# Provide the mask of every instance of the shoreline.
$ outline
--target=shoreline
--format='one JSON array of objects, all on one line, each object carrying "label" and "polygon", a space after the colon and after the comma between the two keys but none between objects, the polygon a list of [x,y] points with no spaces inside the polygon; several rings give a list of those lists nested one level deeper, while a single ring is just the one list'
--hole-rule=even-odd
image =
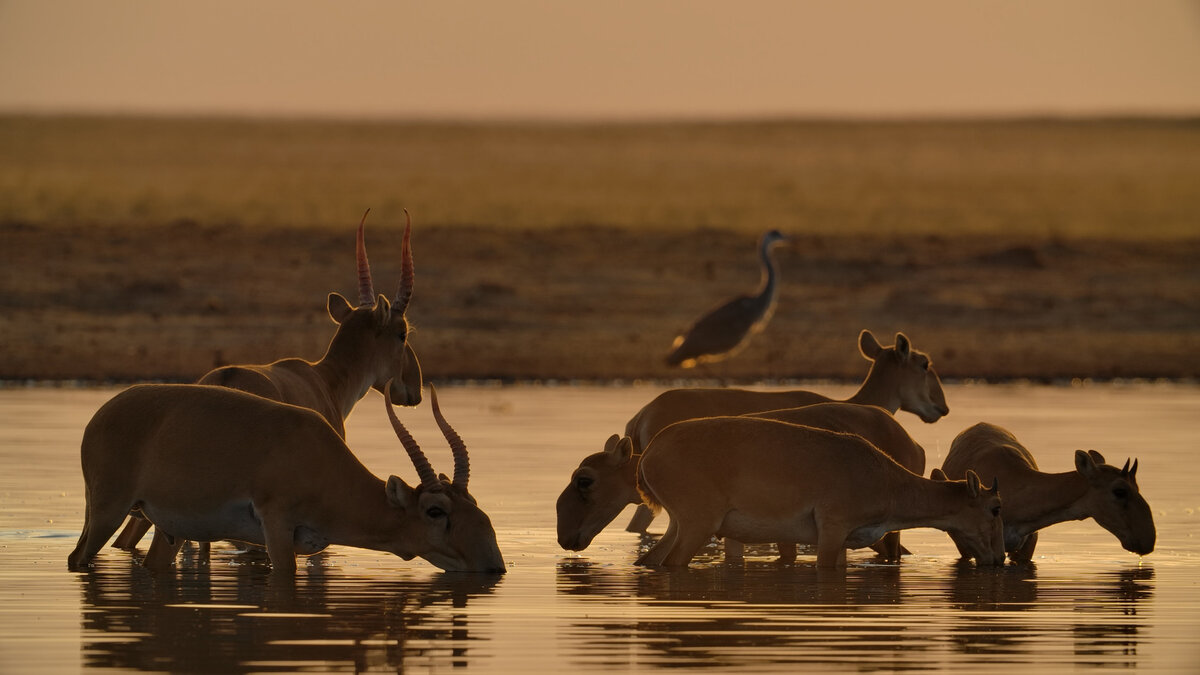
[{"label": "shoreline", "polygon": [[[775,250],[781,278],[780,299],[772,323],[733,358],[689,371],[669,368],[661,361],[675,334],[720,299],[751,290],[759,278],[754,236],[721,230],[635,232],[615,227],[595,226],[548,231],[442,227],[413,228],[416,287],[409,313],[413,343],[428,379],[520,381],[861,381],[869,365],[857,351],[858,332],[869,328],[885,346],[903,331],[948,381],[983,380],[1160,379],[1186,381],[1200,374],[1200,238],[1161,242],[985,237],[836,237],[799,233],[796,245]],[[317,360],[334,332],[323,305],[329,291],[354,292],[353,231],[345,227],[314,229],[185,225],[145,227],[0,225],[8,269],[0,331],[7,345],[0,355],[0,380],[191,381],[217,365],[268,362],[287,356]],[[389,289],[398,279],[399,231],[381,226],[367,235],[376,286]]]}]

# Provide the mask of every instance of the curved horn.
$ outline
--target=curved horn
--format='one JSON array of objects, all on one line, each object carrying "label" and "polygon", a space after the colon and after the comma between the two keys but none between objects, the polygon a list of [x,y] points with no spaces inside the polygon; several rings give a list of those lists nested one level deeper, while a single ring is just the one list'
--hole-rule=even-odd
[{"label": "curved horn", "polygon": [[395,312],[397,307],[400,314],[404,314],[412,295],[414,282],[414,272],[410,241],[411,219],[409,212],[404,208],[406,219],[406,229],[403,237],[402,248],[402,271],[400,287],[393,302]]},{"label": "curved horn", "polygon": [[438,425],[451,448],[454,460],[454,473],[452,484],[466,490],[469,478],[469,459],[465,444],[461,438],[449,424],[441,413],[437,398],[435,387],[431,383],[430,388],[430,398],[434,416]]},{"label": "curved horn", "polygon": [[370,270],[365,248],[364,231],[365,220],[370,210],[369,207],[364,213],[357,232],[356,252],[359,286],[359,306],[374,305],[375,299]]},{"label": "curved horn", "polygon": [[388,393],[392,389],[390,380],[388,384],[383,390],[386,408],[388,416],[397,435],[415,467],[422,485],[427,487],[436,485],[438,481],[435,472],[423,452],[396,415]]}]

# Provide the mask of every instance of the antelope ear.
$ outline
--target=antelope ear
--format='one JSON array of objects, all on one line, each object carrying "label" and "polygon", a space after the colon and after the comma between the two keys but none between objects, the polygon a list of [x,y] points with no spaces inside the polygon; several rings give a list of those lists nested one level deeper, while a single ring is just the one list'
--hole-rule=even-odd
[{"label": "antelope ear", "polygon": [[944,482],[948,480],[947,476],[944,471],[940,468],[934,468],[931,473],[930,479],[935,481]]},{"label": "antelope ear", "polygon": [[998,476],[994,476],[992,485],[990,489],[994,493],[998,494],[999,492],[998,480]]},{"label": "antelope ear", "polygon": [[615,434],[610,437],[606,443],[605,453],[609,464],[615,466],[622,466],[630,460],[632,455],[632,439],[629,437],[620,437]]},{"label": "antelope ear", "polygon": [[373,311],[373,315],[376,326],[384,326],[390,321],[391,315],[391,306],[390,302],[384,295],[380,294],[377,298]]},{"label": "antelope ear", "polygon": [[980,488],[981,488],[979,476],[972,470],[968,470],[966,474],[966,479],[969,493],[971,497],[978,497],[980,493]]},{"label": "antelope ear", "polygon": [[415,490],[406,484],[403,480],[398,477],[393,475],[388,478],[385,489],[389,503],[394,507],[402,509],[406,508],[415,494]]},{"label": "antelope ear", "polygon": [[906,360],[909,358],[911,351],[911,345],[909,339],[902,333],[898,332],[895,337],[895,349],[897,354],[901,359]]},{"label": "antelope ear", "polygon": [[863,356],[869,360],[874,361],[883,348],[869,330],[864,329],[860,334],[859,341],[859,348]]},{"label": "antelope ear", "polygon": [[1095,460],[1089,453],[1082,450],[1077,450],[1074,457],[1076,470],[1081,474],[1085,476],[1091,476],[1094,472],[1097,466]]},{"label": "antelope ear", "polygon": [[334,322],[341,325],[354,309],[346,298],[338,293],[334,292],[329,294],[327,301],[327,311]]},{"label": "antelope ear", "polygon": [[1096,465],[1102,465],[1106,463],[1106,461],[1102,454],[1097,451],[1093,450],[1087,450],[1088,454],[1092,459]]}]

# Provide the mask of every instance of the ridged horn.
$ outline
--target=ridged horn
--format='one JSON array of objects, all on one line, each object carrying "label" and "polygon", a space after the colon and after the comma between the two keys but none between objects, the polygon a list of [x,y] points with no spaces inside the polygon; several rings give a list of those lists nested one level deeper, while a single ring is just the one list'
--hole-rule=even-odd
[{"label": "ridged horn", "polygon": [[427,487],[436,486],[438,482],[436,474],[424,453],[398,418],[395,412],[390,397],[391,381],[383,390],[387,413],[393,427],[399,439],[414,465],[422,485]]},{"label": "ridged horn", "polygon": [[403,237],[402,248],[402,271],[400,287],[393,301],[393,311],[397,311],[401,314],[404,314],[412,296],[414,281],[414,269],[410,242],[411,218],[408,210],[404,209],[406,220],[406,229]]},{"label": "ridged horn", "polygon": [[454,473],[452,481],[454,485],[466,490],[469,479],[469,462],[468,453],[464,442],[447,421],[442,414],[439,406],[435,388],[431,383],[430,388],[430,398],[434,416],[437,423],[449,445],[454,459]]},{"label": "ridged horn", "polygon": [[367,254],[366,255],[364,232],[365,220],[370,211],[369,207],[364,213],[357,232],[356,249],[357,266],[359,283],[359,306],[375,305],[375,298]]}]

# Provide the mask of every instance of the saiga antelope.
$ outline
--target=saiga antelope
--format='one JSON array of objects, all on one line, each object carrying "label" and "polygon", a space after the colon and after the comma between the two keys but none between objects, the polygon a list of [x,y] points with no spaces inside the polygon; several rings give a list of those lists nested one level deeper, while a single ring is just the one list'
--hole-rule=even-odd
[{"label": "saiga antelope", "polygon": [[[613,435],[606,444],[605,450],[586,457],[572,475],[570,481],[559,496],[556,506],[559,545],[568,550],[582,550],[588,547],[595,536],[629,504],[641,504],[641,497],[636,488],[637,465],[644,455],[633,453],[631,440]],[[752,413],[745,416],[781,421],[833,431],[859,435],[914,474],[924,475],[925,452],[887,411],[877,407],[838,402],[830,402],[789,409]],[[897,533],[888,533],[876,548],[886,560],[898,560],[902,550]],[[795,560],[795,544],[781,540],[779,544],[781,561],[786,563]],[[738,557],[739,548],[727,537],[725,544],[727,557]]]},{"label": "saiga antelope", "polygon": [[1152,552],[1155,546],[1156,532],[1150,507],[1140,492],[1136,481],[1137,463],[1127,460],[1123,468],[1107,465],[1102,455],[1094,450],[1077,450],[1074,455],[1075,470],[1062,473],[1045,473],[1040,471],[1032,454],[1006,429],[987,423],[978,423],[959,434],[954,440],[941,469],[949,477],[959,477],[972,469],[985,480],[996,476],[1005,486],[1004,525],[1005,547],[1010,559],[1017,561],[1031,561],[1038,539],[1038,530],[1059,522],[1091,518],[1118,538],[1124,549],[1142,556]]},{"label": "saiga antelope", "polygon": [[[345,437],[345,419],[370,388],[382,391],[388,385],[391,398],[405,406],[416,406],[421,400],[421,369],[416,355],[407,339],[409,327],[405,315],[413,290],[413,265],[410,241],[411,221],[406,209],[406,229],[402,241],[401,285],[396,297],[390,301],[382,295],[375,296],[365,245],[364,228],[368,209],[358,227],[356,244],[359,296],[358,307],[353,307],[340,293],[330,293],[327,299],[327,311],[338,327],[323,357],[315,363],[298,358],[288,358],[264,365],[234,365],[217,368],[204,375],[197,383],[238,389],[270,399],[311,409],[321,414],[341,438]],[[113,547],[129,550],[135,548],[151,525],[143,519],[134,516],[114,542]]]},{"label": "saiga antelope", "polygon": [[[878,406],[893,414],[902,409],[915,414],[928,423],[933,423],[949,412],[940,380],[928,356],[912,347],[909,339],[902,333],[897,333],[893,347],[882,347],[869,330],[863,330],[859,337],[860,352],[871,364],[868,374],[855,394],[844,402]],[[734,415],[790,408],[831,401],[829,397],[806,390],[769,391],[717,388],[683,388],[666,391],[647,404],[627,423],[625,434],[633,440],[633,453],[640,453],[663,428],[678,421],[706,417]],[[647,509],[640,506],[626,529],[643,534],[655,516]]]},{"label": "saiga antelope", "polygon": [[308,555],[334,544],[391,552],[407,560],[418,556],[447,571],[503,572],[505,568],[490,520],[468,492],[469,462],[465,446],[444,421],[433,397],[435,415],[451,446],[455,459],[454,480],[439,477],[396,416],[388,396],[384,396],[387,413],[421,480],[414,488],[395,476],[382,481],[365,468],[325,419],[311,410],[225,388],[196,385],[135,385],[112,398],[98,410],[84,431],[80,454],[86,489],[86,515],[79,542],[68,558],[69,569],[84,569],[132,509],[140,511],[156,525],[156,535],[145,564],[158,568],[170,566],[182,540],[237,540],[266,546],[274,574],[295,575],[295,554]]},{"label": "saiga antelope", "polygon": [[654,439],[638,467],[638,488],[646,503],[666,508],[671,522],[665,535],[637,561],[643,565],[685,566],[713,534],[749,543],[783,541],[816,544],[818,567],[844,566],[846,549],[870,545],[887,532],[914,527],[931,527],[950,532],[980,564],[1002,564],[1004,557],[998,484],[985,489],[973,471],[962,481],[933,481],[908,471],[860,437],[770,420],[741,417],[719,417],[684,421],[667,427]]}]

